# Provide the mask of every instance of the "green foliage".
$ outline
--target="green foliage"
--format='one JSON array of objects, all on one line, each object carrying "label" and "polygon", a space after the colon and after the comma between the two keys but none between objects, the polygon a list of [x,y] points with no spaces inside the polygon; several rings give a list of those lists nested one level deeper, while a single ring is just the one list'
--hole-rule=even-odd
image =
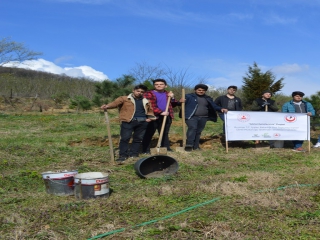
[{"label": "green foliage", "polygon": [[92,104],[89,99],[83,96],[75,96],[74,98],[70,100],[70,106],[68,106],[72,109],[76,108],[78,112],[81,108],[81,110],[87,110],[91,109],[92,105]]},{"label": "green foliage", "polygon": [[233,180],[233,182],[248,182],[248,177],[246,176],[241,176],[239,177],[235,177]]},{"label": "green foliage", "polygon": [[127,95],[132,92],[133,86],[134,81],[135,83],[135,78],[130,75],[124,75],[120,78],[117,78],[114,82],[107,80],[104,81],[99,83],[96,83],[95,88],[95,95],[93,98],[93,102],[96,106],[100,106],[104,103],[107,103],[114,100],[116,97]]},{"label": "green foliage", "polygon": [[51,96],[51,99],[54,100],[55,103],[57,104],[61,104],[66,100],[70,98],[70,95],[69,94],[65,92],[60,92],[62,93],[57,93]]},{"label": "green foliage", "polygon": [[277,80],[274,74],[270,71],[269,70],[264,73],[261,70],[258,66],[257,63],[254,62],[253,66],[249,66],[245,77],[243,77],[243,84],[242,89],[247,102],[248,103],[250,103],[255,99],[261,96],[261,93],[265,90],[269,90],[274,93],[275,93],[281,90],[284,86],[282,82],[283,82],[284,78],[279,78],[281,79]]},{"label": "green foliage", "polygon": [[153,89],[153,84],[152,80],[145,80],[142,84],[146,86],[148,89],[149,90]]},{"label": "green foliage", "polygon": [[311,103],[316,111],[317,114],[320,114],[320,91],[317,92],[317,93],[310,96],[310,98],[307,97],[303,100],[305,100]]}]

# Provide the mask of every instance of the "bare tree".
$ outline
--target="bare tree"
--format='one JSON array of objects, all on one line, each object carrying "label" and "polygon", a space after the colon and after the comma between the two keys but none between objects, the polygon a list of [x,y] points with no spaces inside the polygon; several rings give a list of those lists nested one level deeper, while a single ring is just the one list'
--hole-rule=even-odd
[{"label": "bare tree", "polygon": [[138,63],[136,63],[136,66],[129,70],[129,75],[133,76],[136,80],[138,83],[142,83],[146,81],[147,80],[151,80],[159,78],[163,78],[166,74],[166,70],[159,64],[156,66],[152,66],[147,63],[143,61],[144,62]]},{"label": "bare tree", "polygon": [[0,41],[0,66],[2,66],[7,63],[10,62],[22,62],[22,61],[35,59],[38,55],[39,56],[43,54],[40,52],[35,52],[31,50],[28,49],[24,44],[25,43],[19,43],[11,40],[11,38],[7,37],[6,38],[2,38]]}]

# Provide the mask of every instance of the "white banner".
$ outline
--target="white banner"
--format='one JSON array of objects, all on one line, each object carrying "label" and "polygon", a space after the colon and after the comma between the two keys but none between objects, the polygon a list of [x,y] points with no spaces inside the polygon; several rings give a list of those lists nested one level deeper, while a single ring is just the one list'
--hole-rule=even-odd
[{"label": "white banner", "polygon": [[225,114],[226,136],[226,141],[233,140],[310,140],[310,117],[305,113],[292,113],[270,112],[241,111],[240,111],[229,111]]}]

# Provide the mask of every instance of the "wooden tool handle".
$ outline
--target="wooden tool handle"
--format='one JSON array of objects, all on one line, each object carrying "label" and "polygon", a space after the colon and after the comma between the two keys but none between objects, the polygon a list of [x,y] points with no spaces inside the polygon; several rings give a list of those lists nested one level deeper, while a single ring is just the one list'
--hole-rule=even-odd
[{"label": "wooden tool handle", "polygon": [[[181,107],[182,118],[183,134],[183,147],[185,147],[186,143],[186,131],[185,116],[185,102],[182,102],[181,106],[182,108]],[[185,100],[185,89],[182,89],[182,96],[181,98]]]},{"label": "wooden tool handle", "polygon": [[[162,139],[163,138],[163,134],[164,130],[167,117],[167,116],[166,114],[163,118],[163,120],[160,132],[158,141],[157,146],[159,148],[160,148]],[[165,112],[168,112],[169,106],[171,99],[170,95],[167,100],[167,102]]]}]

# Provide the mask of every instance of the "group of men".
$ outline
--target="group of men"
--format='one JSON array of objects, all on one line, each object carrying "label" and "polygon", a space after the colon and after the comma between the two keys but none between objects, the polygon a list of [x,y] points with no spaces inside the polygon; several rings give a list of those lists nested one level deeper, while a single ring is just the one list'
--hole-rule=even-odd
[{"label": "group of men", "polygon": [[[119,158],[116,160],[121,163],[130,157],[138,157],[140,152],[140,147],[142,142],[142,153],[146,154],[150,154],[150,145],[152,138],[156,131],[160,133],[163,121],[165,121],[161,146],[167,148],[167,151],[173,151],[170,147],[169,134],[170,127],[174,116],[173,108],[185,103],[185,114],[184,118],[188,129],[186,135],[187,136],[185,151],[200,150],[200,136],[208,120],[217,122],[217,114],[224,123],[224,114],[230,111],[242,111],[243,108],[241,99],[235,96],[237,90],[237,86],[229,86],[226,95],[220,96],[214,100],[206,94],[208,86],[204,84],[197,84],[194,88],[194,92],[186,95],[178,101],[174,97],[174,92],[166,90],[167,86],[166,80],[162,79],[154,79],[153,83],[154,90],[148,90],[146,86],[142,85],[135,86],[131,94],[117,98],[111,103],[102,105],[101,109],[105,110],[115,108],[119,108],[119,118],[121,122],[119,150]],[[306,113],[310,116],[315,115],[315,111],[310,102],[303,101],[304,92],[296,91],[292,93],[293,99],[283,105],[282,112],[287,112]],[[251,111],[267,111],[277,112],[278,108],[274,100],[271,99],[273,93],[267,90],[262,93],[262,97],[253,101]],[[302,146],[303,141],[293,141],[295,151],[303,151]],[[132,136],[131,146],[129,149],[129,142]],[[225,126],[223,123],[223,133],[225,133]]]}]

